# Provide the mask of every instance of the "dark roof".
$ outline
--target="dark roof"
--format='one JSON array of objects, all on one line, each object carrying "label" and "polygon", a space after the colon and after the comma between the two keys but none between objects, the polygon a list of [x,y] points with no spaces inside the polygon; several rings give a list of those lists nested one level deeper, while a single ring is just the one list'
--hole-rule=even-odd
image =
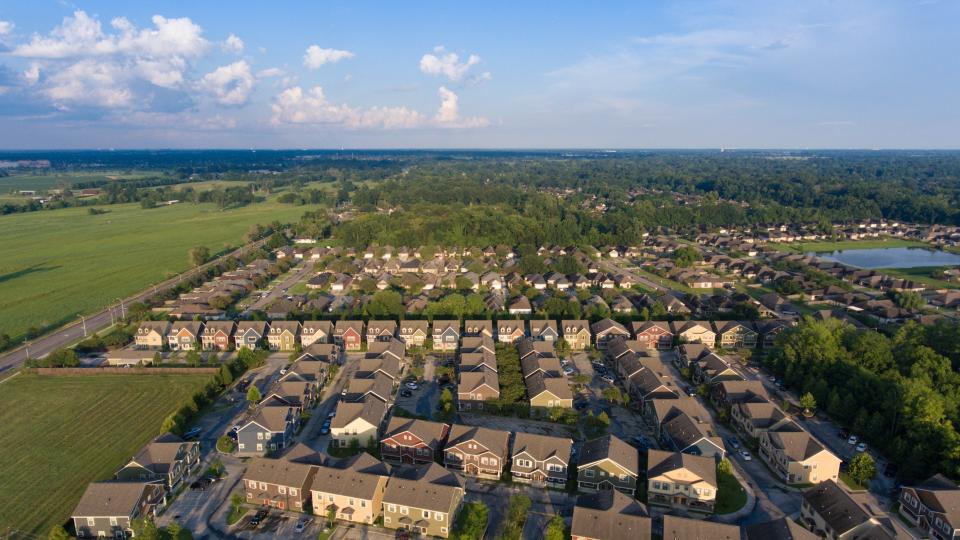
[{"label": "dark roof", "polygon": [[513,447],[513,457],[524,452],[528,454],[537,461],[543,461],[555,456],[562,460],[565,463],[569,463],[571,450],[573,442],[571,439],[521,432],[516,432]]},{"label": "dark roof", "polygon": [[740,540],[740,530],[739,526],[686,518],[666,514],[663,519],[663,540]]},{"label": "dark roof", "polygon": [[608,435],[585,442],[582,447],[579,460],[580,466],[585,466],[605,459],[609,459],[627,470],[635,476],[639,476],[639,457],[637,449],[613,435]]},{"label": "dark roof", "polygon": [[651,520],[642,504],[616,490],[605,490],[597,493],[579,496],[574,510],[571,531],[571,535],[608,540],[643,540],[651,538]]},{"label": "dark roof", "polygon": [[384,503],[396,504],[434,511],[449,512],[455,499],[463,496],[463,489],[462,485],[456,476],[434,462],[425,467],[404,467],[396,470],[395,476],[389,480],[383,499]]},{"label": "dark roof", "polygon": [[285,459],[277,459],[262,457],[256,457],[249,463],[244,474],[244,479],[262,481],[284,486],[301,487],[306,483],[312,470],[316,467],[308,463],[293,462]]},{"label": "dark roof", "polygon": [[871,518],[868,512],[856,501],[838,485],[833,480],[827,480],[803,492],[803,498],[812,509],[819,514],[831,528],[835,534],[840,535],[860,525]]},{"label": "dark roof", "polygon": [[819,540],[820,537],[811,532],[800,525],[790,518],[783,517],[775,520],[749,525],[745,527],[746,540]]},{"label": "dark roof", "polygon": [[159,485],[136,482],[96,482],[88,485],[71,516],[84,517],[94,516],[111,517],[131,517],[146,489],[159,489]]},{"label": "dark roof", "polygon": [[677,452],[670,452],[650,449],[648,453],[647,477],[652,478],[671,471],[682,469],[688,470],[712,486],[717,486],[716,471],[716,461],[711,457],[699,456]]}]

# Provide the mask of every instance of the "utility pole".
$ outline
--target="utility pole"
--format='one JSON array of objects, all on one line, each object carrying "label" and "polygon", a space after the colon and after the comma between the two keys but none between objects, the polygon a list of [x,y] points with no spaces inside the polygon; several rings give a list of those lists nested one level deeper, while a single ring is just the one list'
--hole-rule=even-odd
[{"label": "utility pole", "polygon": [[30,358],[29,346],[29,342],[26,338],[25,341],[26,355],[26,359]]},{"label": "utility pole", "polygon": [[87,330],[85,322],[85,318],[83,315],[79,315],[79,318],[80,316],[82,322],[83,330],[84,337],[87,337]]},{"label": "utility pole", "polygon": [[121,298],[117,298],[118,302],[119,301],[121,309],[121,318],[125,318],[125,311],[123,301]]}]

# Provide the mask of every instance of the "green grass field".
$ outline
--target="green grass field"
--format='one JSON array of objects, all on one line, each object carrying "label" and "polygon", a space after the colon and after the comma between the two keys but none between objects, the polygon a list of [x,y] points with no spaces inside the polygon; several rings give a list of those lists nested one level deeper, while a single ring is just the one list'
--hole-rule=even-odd
[{"label": "green grass field", "polygon": [[203,245],[218,253],[228,246],[239,246],[251,224],[274,221],[293,222],[313,207],[289,205],[269,201],[220,212],[213,204],[183,204],[145,210],[134,204],[101,206],[108,214],[90,215],[85,207],[0,216],[0,234],[4,253],[0,260],[0,332],[19,337],[29,328],[61,324],[76,319],[77,314],[94,311],[188,268],[188,251],[192,246]]},{"label": "green grass field", "polygon": [[133,179],[161,175],[160,171],[138,171],[134,173],[117,171],[105,171],[101,173],[39,171],[34,173],[14,172],[7,177],[0,177],[0,193],[7,194],[12,190],[44,190],[61,186],[68,187],[74,183],[121,179]]},{"label": "green grass field", "polygon": [[933,278],[931,275],[934,270],[952,268],[947,266],[945,267],[925,267],[903,268],[889,268],[877,269],[878,272],[901,278],[908,279],[936,288],[943,288],[956,289],[960,288],[960,284],[954,282],[950,282]]},{"label": "green grass field", "polygon": [[0,531],[11,527],[44,538],[51,526],[64,522],[69,516],[89,482],[108,479],[140,448],[158,434],[163,421],[180,403],[200,389],[210,378],[206,375],[94,375],[74,377],[44,377],[24,373],[0,384],[0,421],[5,429],[0,441],[0,515]]},{"label": "green grass field", "polygon": [[838,250],[861,249],[872,249],[906,247],[930,247],[927,243],[912,240],[896,239],[875,239],[871,240],[852,240],[832,242],[831,241],[791,243],[785,244],[772,243],[766,244],[770,247],[779,251],[818,252],[828,252]]}]

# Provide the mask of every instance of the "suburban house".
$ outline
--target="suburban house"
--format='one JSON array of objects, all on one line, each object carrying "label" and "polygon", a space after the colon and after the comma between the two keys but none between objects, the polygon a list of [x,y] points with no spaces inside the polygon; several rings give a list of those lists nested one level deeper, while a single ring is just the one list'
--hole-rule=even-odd
[{"label": "suburban house", "polygon": [[958,485],[941,474],[938,474],[917,485],[903,487],[900,492],[899,503],[900,514],[930,537],[939,540],[950,540],[960,537],[960,489]]},{"label": "suburban house", "polygon": [[728,361],[715,353],[711,352],[700,359],[693,363],[693,381],[699,384],[706,384],[711,385],[722,381],[739,380],[744,380],[738,371],[736,371]]},{"label": "suburban house", "polygon": [[496,350],[496,345],[492,338],[485,336],[479,337],[465,337],[462,339],[461,350],[461,360],[462,358],[462,353],[485,353],[495,358]]},{"label": "suburban house", "polygon": [[114,476],[120,481],[158,482],[162,484],[167,492],[172,492],[189,474],[200,463],[200,442],[188,442],[170,433],[165,433],[146,445],[125,465]]},{"label": "suburban house", "polygon": [[291,321],[282,320],[284,321],[273,321],[270,326],[268,334],[268,345],[270,350],[288,352],[296,349],[301,328],[300,322],[295,320]]},{"label": "suburban house", "polygon": [[386,466],[366,452],[361,453],[334,465],[317,467],[310,487],[312,506],[314,514],[325,517],[332,511],[336,519],[356,523],[371,524],[382,515],[382,503],[389,474]]},{"label": "suburban house", "polygon": [[590,346],[592,336],[590,332],[589,322],[585,320],[561,320],[561,327],[563,338],[572,350],[583,350]]},{"label": "suburban house", "polygon": [[559,340],[559,335],[556,321],[552,320],[532,320],[529,322],[530,332],[530,337],[537,340],[553,342]]},{"label": "suburban house", "polygon": [[760,345],[764,348],[773,347],[776,339],[783,331],[791,326],[785,321],[776,319],[775,320],[761,321],[756,322],[760,337]]},{"label": "suburban house", "polygon": [[395,338],[397,334],[397,325],[396,321],[390,320],[371,320],[367,322],[366,333],[366,340],[368,344],[378,341],[389,341]]},{"label": "suburban house", "polygon": [[794,421],[787,420],[760,433],[759,442],[759,455],[786,483],[795,484],[819,483],[828,480],[837,481],[841,460],[829,451],[815,438]]},{"label": "suburban house", "polygon": [[827,480],[803,491],[799,521],[821,538],[831,538],[839,540],[865,538],[881,540],[893,540],[894,534],[886,529],[879,517],[874,515],[833,480]]},{"label": "suburban house", "polygon": [[461,374],[467,372],[490,370],[496,372],[497,368],[496,358],[494,354],[485,351],[481,352],[465,352],[461,349],[459,365]]},{"label": "suburban house", "polygon": [[663,516],[663,539],[680,540],[694,539],[725,540],[739,540],[741,536],[740,526],[715,522],[705,521],[701,519],[686,518],[668,514]]},{"label": "suburban house", "polygon": [[334,447],[345,448],[349,447],[352,441],[356,440],[360,446],[364,446],[371,440],[377,441],[379,428],[387,411],[387,405],[382,401],[373,397],[369,397],[359,402],[341,402],[337,407],[335,415],[331,421],[330,434]]},{"label": "suburban house", "polygon": [[334,327],[334,342],[342,347],[345,351],[360,351],[364,342],[363,329],[363,321],[345,320],[338,320]]},{"label": "suburban house", "polygon": [[629,339],[630,333],[623,325],[611,319],[606,318],[591,325],[591,331],[598,349],[605,349],[611,340],[618,337],[625,339]]},{"label": "suburban house", "polygon": [[302,347],[305,349],[316,343],[325,344],[332,342],[333,324],[331,321],[304,321],[301,326],[300,339]]},{"label": "suburban house", "polygon": [[590,494],[582,494],[578,497],[574,508],[571,529],[571,540],[646,540],[651,538],[652,523],[646,508],[642,503],[615,490],[606,490]]},{"label": "suburban house", "polygon": [[425,320],[401,320],[399,326],[399,337],[407,347],[414,346],[422,347],[429,335],[429,323]]},{"label": "suburban house", "polygon": [[648,453],[647,476],[648,503],[688,511],[712,513],[714,508],[718,486],[716,475],[716,462],[713,458],[675,452],[669,452],[650,449]]},{"label": "suburban house", "polygon": [[239,321],[234,335],[235,346],[238,350],[243,348],[256,349],[262,339],[266,337],[267,331],[267,323],[264,321]]},{"label": "suburban house", "polygon": [[433,325],[432,332],[433,350],[444,351],[455,351],[458,349],[460,336],[460,320],[434,320]]},{"label": "suburban house", "polygon": [[308,346],[304,347],[297,361],[310,361],[321,362],[327,364],[335,364],[340,363],[340,358],[341,352],[339,346],[332,343],[324,343],[316,342]]},{"label": "suburban house", "polygon": [[342,396],[343,401],[352,402],[360,402],[365,400],[369,397],[377,399],[387,404],[393,400],[394,381],[386,375],[378,372],[371,378],[351,378],[344,389]]},{"label": "suburban house", "polygon": [[498,334],[497,338],[500,343],[513,343],[521,339],[525,336],[524,325],[524,320],[500,320],[498,323]]},{"label": "suburban house", "polygon": [[565,377],[561,376],[557,377],[546,376],[543,371],[538,371],[524,379],[531,408],[552,408],[556,407],[571,408],[573,404],[573,394]]},{"label": "suburban house", "polygon": [[699,343],[711,348],[716,347],[716,334],[713,330],[710,321],[679,321],[671,323],[678,340],[682,343]]},{"label": "suburban house", "polygon": [[317,387],[315,383],[301,380],[296,380],[292,378],[275,384],[260,403],[262,406],[285,405],[297,407],[302,414],[304,410],[312,407],[317,396]]},{"label": "suburban house", "polygon": [[747,540],[818,540],[821,538],[809,531],[792,519],[788,517],[782,517],[774,520],[759,523],[755,523],[744,527],[744,532]]},{"label": "suburban house", "polygon": [[233,343],[233,335],[236,325],[234,321],[208,321],[204,326],[201,336],[201,341],[203,350],[210,351],[227,351]]},{"label": "suburban house", "polygon": [[355,378],[373,378],[379,373],[387,376],[396,384],[398,385],[402,370],[402,364],[394,355],[385,355],[372,356],[372,358],[365,357],[359,361],[357,369],[354,375]]},{"label": "suburban house", "polygon": [[733,321],[715,321],[717,342],[721,348],[755,348],[757,344],[758,335],[749,322]]},{"label": "suburban house", "polygon": [[459,410],[483,409],[485,401],[499,399],[500,395],[498,372],[485,367],[479,370],[463,371],[461,366],[460,380],[457,387]]},{"label": "suburban house", "polygon": [[403,418],[394,416],[389,422],[380,440],[382,461],[392,463],[419,464],[433,463],[439,453],[451,427],[444,423],[415,419]]},{"label": "suburban house", "polygon": [[530,300],[525,296],[519,296],[510,302],[508,309],[508,313],[512,315],[528,315],[532,313],[532,306]]},{"label": "suburban house", "polygon": [[162,349],[167,342],[167,338],[172,324],[168,321],[144,321],[140,323],[134,337],[136,347],[142,349]]},{"label": "suburban house", "polygon": [[199,349],[200,335],[203,323],[199,321],[176,321],[171,326],[167,338],[169,349],[175,351],[189,351]]},{"label": "suburban house", "polygon": [[739,403],[760,402],[770,402],[770,397],[761,381],[752,380],[748,381],[736,380],[730,381],[722,381],[714,385],[711,390],[711,397],[718,406],[729,410],[734,405]]},{"label": "suburban house", "polygon": [[300,420],[300,411],[299,407],[283,405],[261,406],[255,415],[237,431],[238,450],[237,455],[241,457],[256,456],[263,456],[269,451],[281,450],[290,444]]},{"label": "suburban house", "polygon": [[673,347],[674,335],[668,322],[656,321],[634,321],[631,326],[631,330],[635,340],[639,341],[644,344],[645,348],[665,350]]},{"label": "suburban house", "polygon": [[562,489],[566,486],[571,458],[572,439],[556,437],[521,432],[517,432],[514,439],[511,460],[511,473],[515,482],[531,484],[538,487],[550,487]]},{"label": "suburban house", "polygon": [[762,433],[789,418],[779,407],[770,402],[764,401],[750,401],[733,404],[730,410],[730,418],[735,427],[742,433],[749,437],[752,441],[758,444]]},{"label": "suburban house", "polygon": [[98,538],[103,537],[127,539],[135,536],[131,525],[134,520],[154,515],[166,503],[164,486],[156,483],[128,482],[90,482],[71,515],[77,538]]},{"label": "suburban house", "polygon": [[246,501],[250,504],[265,506],[282,510],[303,511],[312,497],[310,490],[317,468],[311,464],[301,463],[280,459],[260,457],[254,459],[247,465],[243,480]]},{"label": "suburban house", "polygon": [[414,533],[430,536],[448,537],[453,526],[455,517],[464,497],[464,487],[460,480],[452,473],[433,462],[424,467],[405,467],[390,478],[383,498],[384,526],[391,529],[403,529]]},{"label": "suburban house", "polygon": [[453,424],[443,453],[445,467],[452,470],[460,471],[469,476],[499,480],[505,463],[509,458],[509,444],[510,432],[486,428]]},{"label": "suburban house", "polygon": [[605,354],[608,358],[615,361],[626,355],[639,355],[648,356],[646,343],[636,340],[630,340],[617,337],[608,342]]},{"label": "suburban house", "polygon": [[681,453],[714,458],[718,463],[726,454],[722,438],[714,429],[712,421],[709,416],[690,415],[683,410],[661,424],[661,436],[668,446]]},{"label": "suburban house", "polygon": [[465,320],[463,335],[465,337],[474,337],[487,336],[493,339],[494,335],[493,321],[489,320]]},{"label": "suburban house", "polygon": [[639,473],[639,457],[637,449],[612,434],[584,442],[581,449],[578,467],[578,486],[580,490],[591,492],[607,489],[616,489],[632,496],[636,492]]}]

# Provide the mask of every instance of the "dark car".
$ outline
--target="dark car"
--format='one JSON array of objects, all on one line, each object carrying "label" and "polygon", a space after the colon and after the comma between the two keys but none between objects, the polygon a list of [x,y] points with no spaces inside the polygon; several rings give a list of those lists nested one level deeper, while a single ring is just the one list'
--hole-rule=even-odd
[{"label": "dark car", "polygon": [[407,389],[403,389],[400,394],[402,398],[403,397],[410,397],[414,394],[413,393],[411,390]]},{"label": "dark car", "polygon": [[196,491],[205,491],[208,486],[209,486],[210,482],[204,478],[195,481],[190,484],[190,489]]},{"label": "dark car", "polygon": [[265,510],[259,510],[249,521],[250,528],[255,528],[259,526],[263,520],[269,513]]}]

